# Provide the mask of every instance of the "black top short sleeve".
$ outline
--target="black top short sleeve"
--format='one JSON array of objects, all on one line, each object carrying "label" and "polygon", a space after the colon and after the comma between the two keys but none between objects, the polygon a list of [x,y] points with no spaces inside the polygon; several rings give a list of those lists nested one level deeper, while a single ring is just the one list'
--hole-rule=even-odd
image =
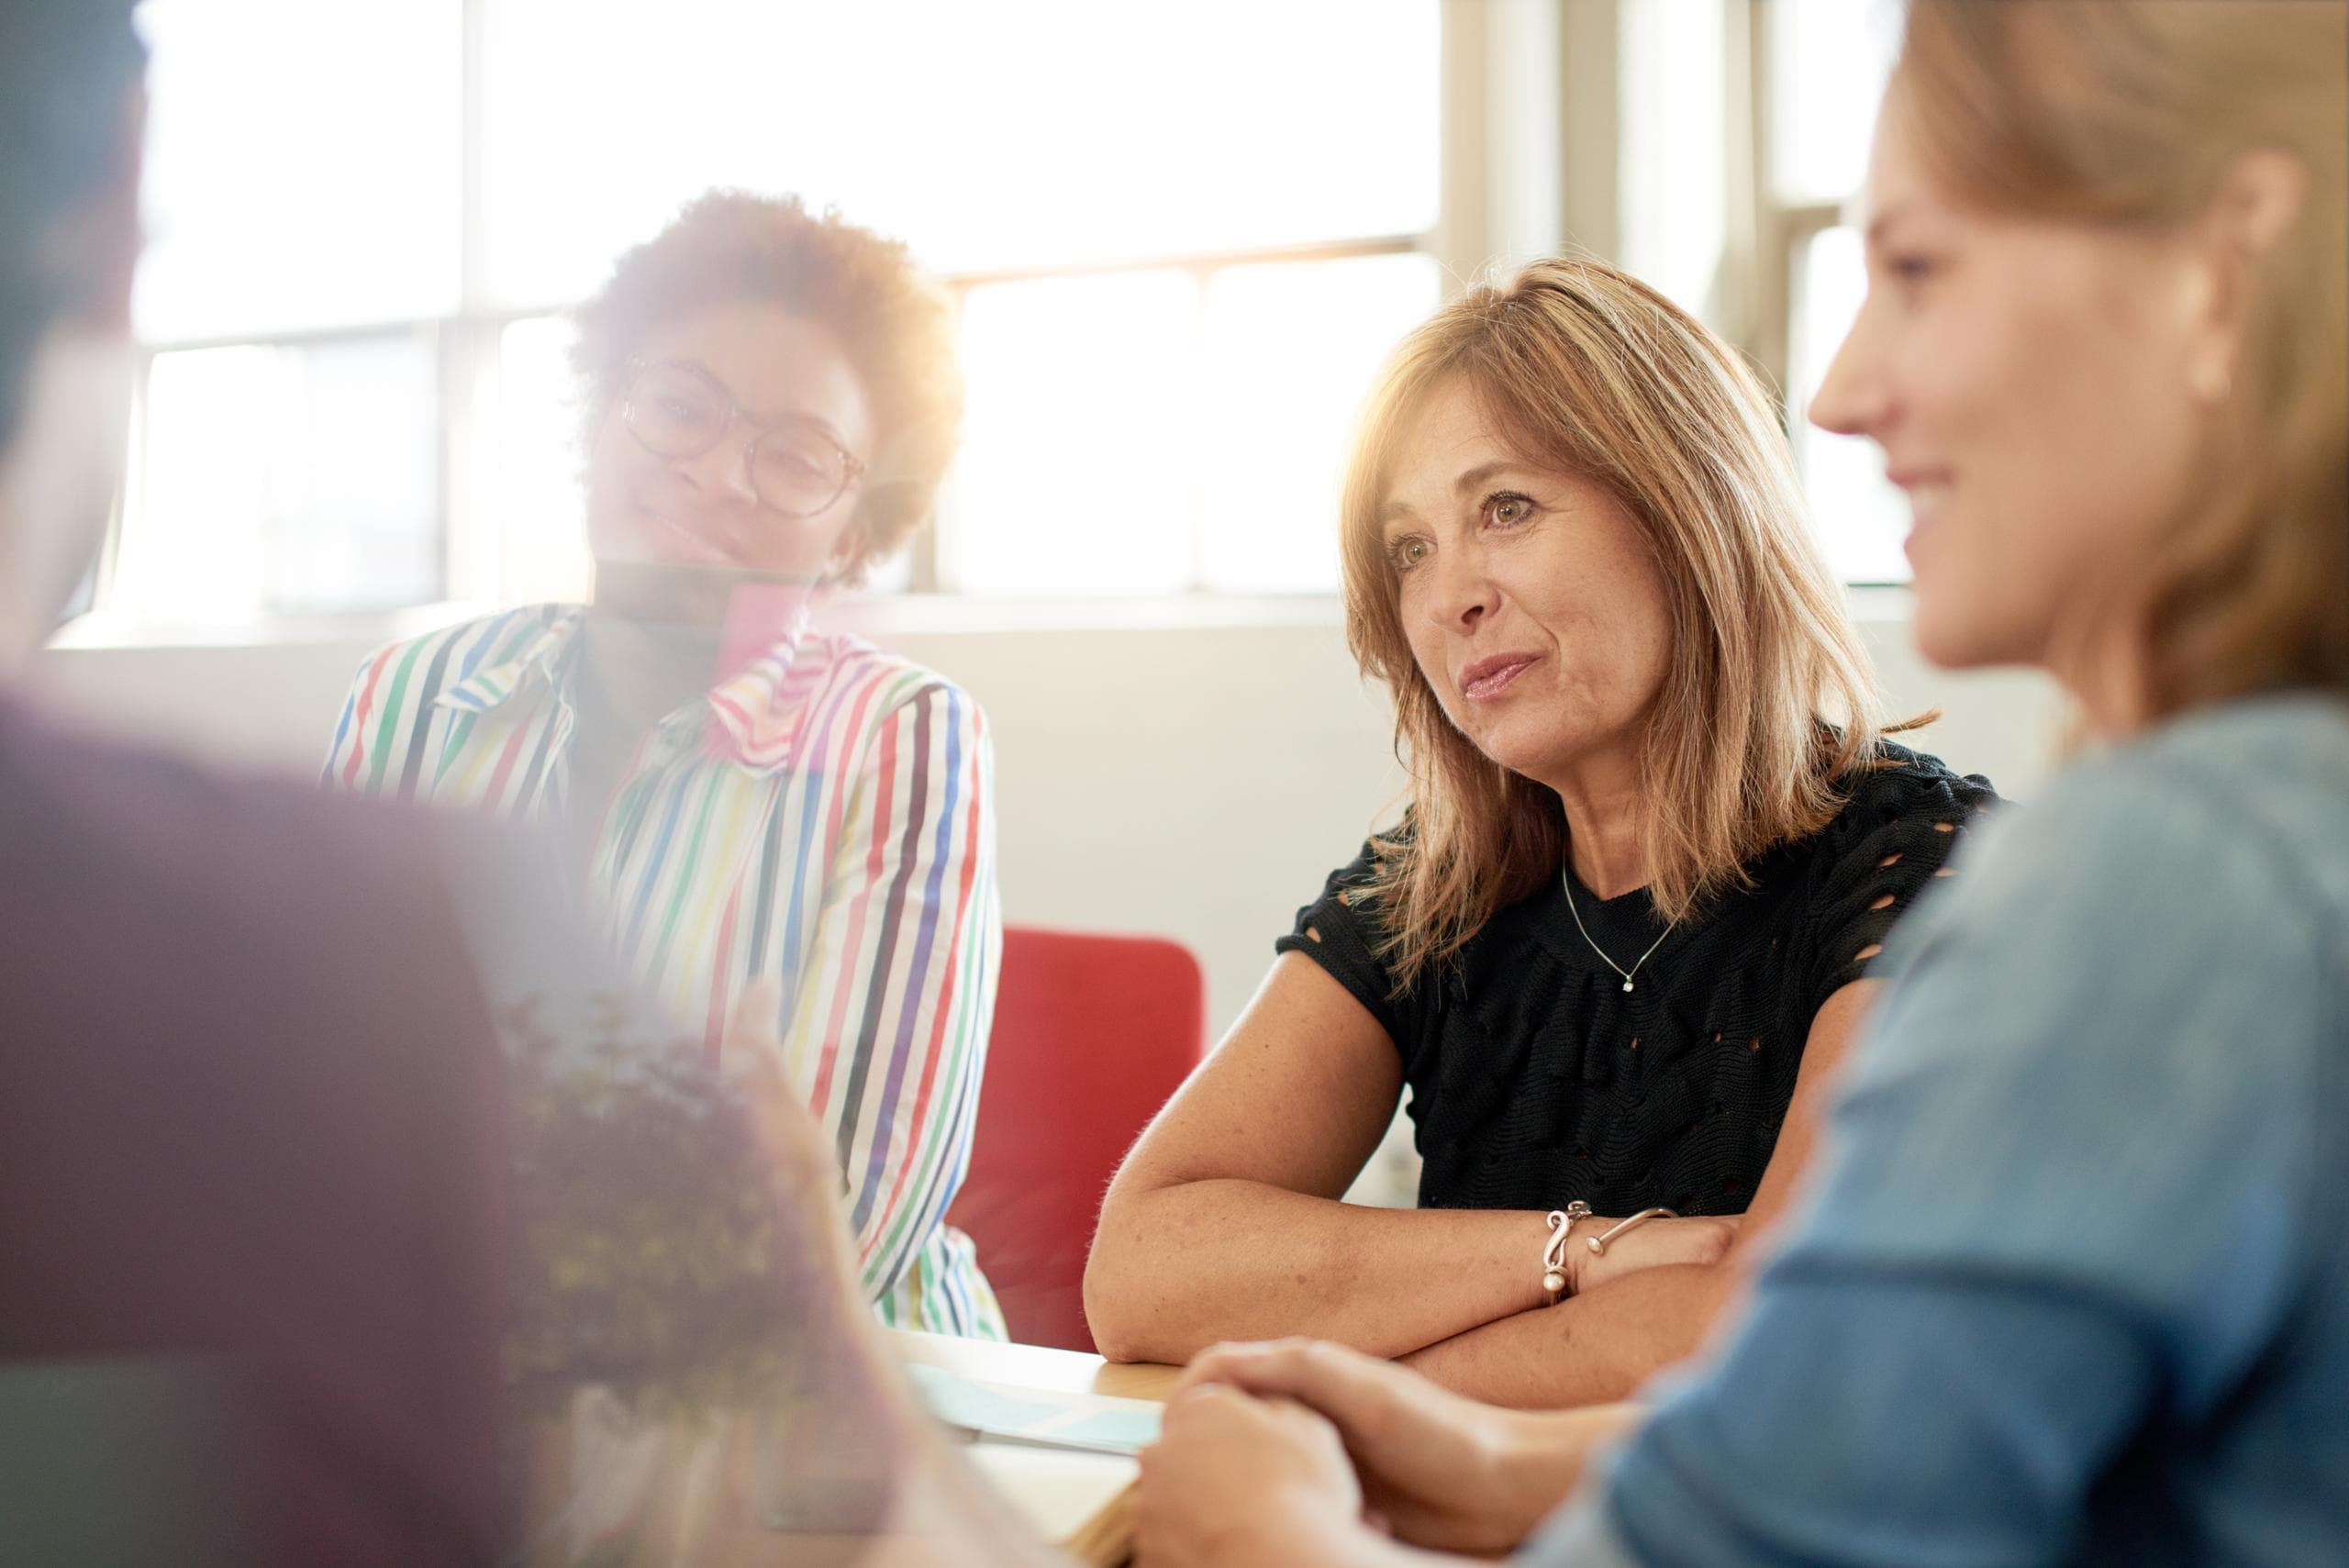
[{"label": "black top short sleeve", "polygon": [[1606,1215],[1664,1205],[1688,1215],[1744,1211],[1774,1151],[1818,1007],[1839,988],[1866,974],[1894,922],[1936,883],[1972,814],[1996,798],[1986,780],[1957,776],[1935,759],[1887,742],[1873,764],[1844,783],[1845,804],[1820,831],[1766,851],[1746,865],[1746,881],[1668,926],[1642,890],[1606,899],[1560,875],[1497,912],[1455,952],[1424,969],[1399,995],[1377,951],[1386,934],[1369,885],[1379,840],[1336,872],[1275,948],[1307,954],[1371,1012],[1397,1049],[1422,1167],[1422,1207],[1552,1209],[1580,1198]]},{"label": "black top short sleeve", "polygon": [[1806,1011],[1813,1015],[1836,991],[1867,975],[1895,924],[1934,881],[1952,873],[1947,862],[1970,816],[1995,797],[1987,777],[1954,775],[1928,760],[1900,751],[1854,788],[1847,806],[1820,836],[1809,862],[1808,923],[1802,946]]},{"label": "black top short sleeve", "polygon": [[1365,893],[1375,873],[1378,850],[1375,840],[1366,841],[1355,860],[1329,875],[1319,899],[1299,909],[1293,931],[1275,940],[1276,953],[1304,952],[1351,993],[1397,1044],[1407,1039],[1413,1009],[1394,995],[1393,977],[1376,952],[1384,935],[1374,901]]}]

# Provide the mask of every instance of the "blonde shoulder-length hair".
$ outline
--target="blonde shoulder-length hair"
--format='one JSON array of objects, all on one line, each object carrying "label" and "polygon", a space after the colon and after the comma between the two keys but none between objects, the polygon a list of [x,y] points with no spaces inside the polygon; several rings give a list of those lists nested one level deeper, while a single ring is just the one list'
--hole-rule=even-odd
[{"label": "blonde shoulder-length hair", "polygon": [[1842,598],[1809,532],[1785,435],[1764,389],[1735,351],[1653,288],[1595,260],[1536,261],[1502,286],[1475,286],[1413,331],[1393,354],[1365,408],[1341,492],[1341,545],[1349,643],[1362,669],[1393,694],[1397,754],[1409,776],[1404,827],[1380,840],[1379,869],[1369,888],[1386,930],[1382,954],[1398,989],[1457,950],[1497,911],[1530,895],[1563,866],[1567,828],[1555,793],[1486,757],[1450,720],[1409,650],[1379,522],[1397,441],[1438,387],[1465,384],[1504,440],[1526,461],[1603,484],[1642,528],[1665,588],[1671,639],[1667,670],[1647,722],[1642,763],[1649,804],[1644,829],[1649,895],[1665,918],[1679,919],[1709,896],[1747,883],[1746,864],[1766,849],[1820,831],[1843,804],[1850,777],[1875,759],[1883,731],[1879,691]]},{"label": "blonde shoulder-length hair", "polygon": [[2203,702],[2290,687],[2349,693],[2349,6],[2298,0],[2111,0],[2099,4],[1912,0],[1895,81],[1925,165],[1941,186],[1987,209],[2039,218],[2158,233],[2197,218],[2241,157],[2267,149],[2289,154],[2308,178],[2295,221],[2258,260],[2243,288],[2239,347],[2201,487],[2153,548],[2115,569],[2106,602],[2144,655],[2149,717],[2160,718]]}]

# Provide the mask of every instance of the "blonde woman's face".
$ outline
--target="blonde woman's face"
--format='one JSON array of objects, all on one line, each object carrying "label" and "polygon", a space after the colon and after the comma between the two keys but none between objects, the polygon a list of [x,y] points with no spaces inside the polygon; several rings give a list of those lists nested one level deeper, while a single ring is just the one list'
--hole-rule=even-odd
[{"label": "blonde woman's face", "polygon": [[1531,463],[1503,441],[1470,387],[1455,379],[1432,392],[1398,443],[1382,507],[1382,545],[1396,583],[1401,618],[1419,668],[1453,724],[1495,762],[1554,787],[1602,752],[1628,753],[1635,745],[1667,668],[1669,617],[1663,581],[1639,524],[1611,495],[1595,483]]},{"label": "blonde woman's face", "polygon": [[1809,413],[1820,427],[1875,440],[1914,514],[1905,548],[1915,574],[1915,632],[1923,653],[1941,665],[2062,662],[2067,648],[2091,649],[2099,634],[2084,620],[2113,563],[2143,548],[2186,500],[2212,397],[2199,274],[2183,247],[2115,228],[1988,214],[1959,204],[1929,184],[1913,150],[1904,98],[1896,83],[1878,130],[1866,194],[1868,295]]}]

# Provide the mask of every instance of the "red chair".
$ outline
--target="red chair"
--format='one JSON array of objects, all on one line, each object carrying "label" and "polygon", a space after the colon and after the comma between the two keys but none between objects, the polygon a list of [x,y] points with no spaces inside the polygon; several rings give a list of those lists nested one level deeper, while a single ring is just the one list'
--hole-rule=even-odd
[{"label": "red chair", "polygon": [[974,1240],[979,1264],[996,1291],[1014,1341],[1094,1351],[1082,1305],[1083,1272],[1106,1185],[1134,1139],[1204,1054],[1206,997],[1203,970],[1190,950],[1169,940],[1010,927],[1006,931],[971,1170],[946,1218]]}]

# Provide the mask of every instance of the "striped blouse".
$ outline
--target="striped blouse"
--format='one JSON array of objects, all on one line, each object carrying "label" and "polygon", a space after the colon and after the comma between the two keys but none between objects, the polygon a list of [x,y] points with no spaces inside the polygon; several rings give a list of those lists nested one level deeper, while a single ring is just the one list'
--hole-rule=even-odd
[{"label": "striped blouse", "polygon": [[[927,670],[853,639],[801,626],[706,695],[663,718],[629,759],[594,844],[591,876],[607,934],[652,994],[678,1017],[698,1020],[714,1057],[740,993],[761,976],[780,984],[785,1074],[837,1143],[867,1293],[883,1322],[940,1332],[1004,1338],[1002,1319],[966,1237],[942,1221],[967,1169],[1001,941],[995,871],[991,747],[982,712],[967,695]],[[538,605],[489,617],[384,649],[362,663],[336,728],[325,778],[331,788],[405,796],[538,823],[563,811],[582,608]]]}]

